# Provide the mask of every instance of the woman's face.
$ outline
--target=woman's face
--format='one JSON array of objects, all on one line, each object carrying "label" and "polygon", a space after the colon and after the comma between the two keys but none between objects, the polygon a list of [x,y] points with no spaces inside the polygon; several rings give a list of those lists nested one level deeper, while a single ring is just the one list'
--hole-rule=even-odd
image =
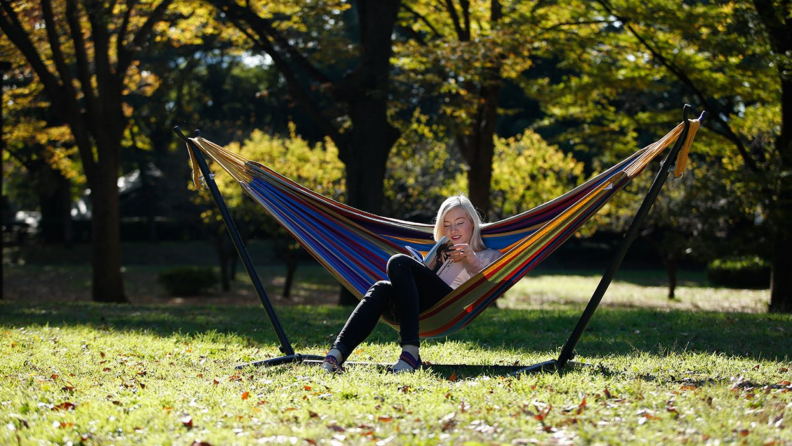
[{"label": "woman's face", "polygon": [[453,244],[469,244],[473,233],[473,224],[466,211],[461,207],[454,207],[446,213],[443,222],[443,234],[451,240]]}]

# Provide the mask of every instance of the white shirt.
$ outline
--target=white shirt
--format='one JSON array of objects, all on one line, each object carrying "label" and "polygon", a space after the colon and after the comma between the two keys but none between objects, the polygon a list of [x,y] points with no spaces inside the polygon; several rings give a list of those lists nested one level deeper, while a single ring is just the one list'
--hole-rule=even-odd
[{"label": "white shirt", "polygon": [[487,266],[503,255],[500,251],[493,249],[487,249],[475,253],[482,265],[481,269],[474,271],[470,271],[464,268],[462,270],[449,286],[454,289],[455,289]]}]

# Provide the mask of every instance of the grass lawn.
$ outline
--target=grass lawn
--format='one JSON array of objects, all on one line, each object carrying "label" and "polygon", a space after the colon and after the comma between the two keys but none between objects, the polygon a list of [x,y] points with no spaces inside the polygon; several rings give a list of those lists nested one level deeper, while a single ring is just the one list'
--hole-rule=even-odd
[{"label": "grass lawn", "polygon": [[[237,363],[278,356],[277,342],[262,309],[232,305],[172,305],[158,304],[98,305],[86,302],[0,300],[0,444],[81,444],[222,445],[245,444],[327,445],[628,444],[717,444],[792,445],[792,316],[744,312],[702,311],[722,301],[743,305],[752,298],[751,292],[718,290],[695,284],[680,289],[680,303],[668,304],[662,292],[657,300],[637,277],[613,284],[615,304],[605,301],[578,345],[578,361],[586,365],[564,372],[513,377],[487,367],[431,367],[413,375],[393,375],[373,366],[350,366],[345,374],[325,375],[316,367],[292,366],[234,371]],[[489,309],[467,329],[448,339],[427,340],[422,347],[423,360],[439,364],[530,364],[555,358],[580,313],[583,292],[562,290],[598,280],[587,275],[563,276],[549,274],[526,282],[501,301],[504,308]],[[281,306],[277,310],[297,352],[321,355],[351,310],[328,306]],[[394,331],[382,325],[351,359],[368,362],[392,362],[398,354]],[[638,304],[630,306],[628,295],[635,295]]]}]

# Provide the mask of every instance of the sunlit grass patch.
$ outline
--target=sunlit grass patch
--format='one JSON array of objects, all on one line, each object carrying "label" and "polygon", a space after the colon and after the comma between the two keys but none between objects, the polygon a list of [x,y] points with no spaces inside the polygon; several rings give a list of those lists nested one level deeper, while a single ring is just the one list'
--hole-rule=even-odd
[{"label": "sunlit grass patch", "polygon": [[[668,286],[664,272],[650,270],[648,271],[622,271],[618,273],[606,292],[601,305],[616,307],[636,307],[666,309],[719,311],[734,312],[766,312],[769,302],[769,290],[741,290],[709,287],[702,273],[691,273],[681,272],[673,301],[668,298]],[[503,308],[531,308],[556,307],[581,308],[586,305],[601,280],[601,276],[590,271],[572,272],[542,272],[532,273],[515,285],[497,304]]]},{"label": "sunlit grass patch", "polygon": [[[792,408],[791,317],[778,315],[698,312],[636,308],[602,308],[577,347],[579,366],[563,372],[514,377],[483,367],[429,367],[413,375],[391,375],[381,367],[351,365],[343,375],[325,375],[316,367],[289,365],[266,369],[233,369],[237,364],[281,355],[263,311],[246,307],[195,306],[191,307],[72,304],[31,305],[0,303],[0,422],[0,444],[188,444],[200,439],[211,444],[426,444],[705,444],[709,443],[792,444],[788,416]],[[435,364],[524,365],[555,358],[580,313],[564,306],[540,310],[487,310],[474,324],[451,338],[424,341],[422,358]],[[292,342],[300,353],[322,354],[350,310],[331,307],[289,307],[278,310]],[[359,346],[351,361],[393,363],[399,351],[394,331],[379,325],[369,342]]]}]

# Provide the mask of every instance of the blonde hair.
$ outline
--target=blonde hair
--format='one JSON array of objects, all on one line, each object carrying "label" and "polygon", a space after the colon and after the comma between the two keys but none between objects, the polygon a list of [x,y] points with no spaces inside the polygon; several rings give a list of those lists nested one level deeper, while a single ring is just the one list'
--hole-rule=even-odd
[{"label": "blonde hair", "polygon": [[434,239],[437,241],[444,236],[443,223],[447,213],[452,209],[459,207],[465,211],[473,225],[473,231],[469,245],[476,251],[481,251],[487,249],[481,237],[481,220],[472,203],[464,194],[460,194],[447,198],[441,205],[437,214],[434,230]]}]

